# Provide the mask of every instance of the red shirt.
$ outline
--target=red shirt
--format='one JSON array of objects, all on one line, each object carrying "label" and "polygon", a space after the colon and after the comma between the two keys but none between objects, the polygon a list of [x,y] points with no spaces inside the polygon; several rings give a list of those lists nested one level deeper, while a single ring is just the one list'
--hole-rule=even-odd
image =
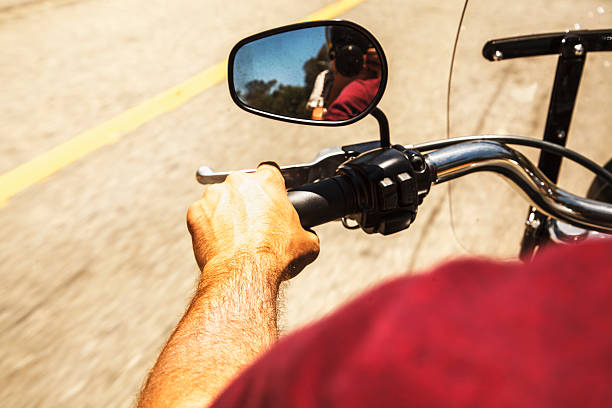
[{"label": "red shirt", "polygon": [[335,100],[331,104],[324,116],[324,120],[331,121],[337,121],[346,120],[359,114],[366,110],[378,92],[380,85],[380,79],[370,79],[368,80],[355,80],[346,85]]},{"label": "red shirt", "polygon": [[400,406],[423,407],[559,407],[612,406],[612,242],[598,242],[572,247],[558,247],[547,250],[530,263],[498,263],[482,260],[460,260],[439,267],[431,273],[400,278],[363,295],[332,315],[281,340],[230,385],[215,403],[214,407],[396,407]]}]

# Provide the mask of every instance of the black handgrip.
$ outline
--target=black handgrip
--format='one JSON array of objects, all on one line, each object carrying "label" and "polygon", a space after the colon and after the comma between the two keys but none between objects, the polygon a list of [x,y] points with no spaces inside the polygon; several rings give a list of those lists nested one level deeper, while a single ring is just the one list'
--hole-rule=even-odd
[{"label": "black handgrip", "polygon": [[357,198],[354,189],[346,177],[340,175],[314,183],[290,190],[288,194],[289,199],[294,206],[300,218],[301,223],[304,228],[310,228],[331,221],[335,220],[347,215],[357,212]]}]

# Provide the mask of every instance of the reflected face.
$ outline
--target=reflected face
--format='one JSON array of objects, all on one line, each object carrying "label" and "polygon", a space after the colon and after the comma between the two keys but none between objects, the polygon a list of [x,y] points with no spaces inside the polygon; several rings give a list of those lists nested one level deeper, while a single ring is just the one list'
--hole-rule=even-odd
[{"label": "reflected face", "polygon": [[355,89],[351,94],[360,100],[355,103],[347,102],[353,106],[342,115],[336,115],[334,119],[329,119],[327,113],[347,85],[354,81],[364,81],[380,78],[381,74],[380,56],[367,38],[358,31],[350,27],[340,26],[319,26],[302,28],[275,34],[248,42],[236,50],[231,68],[233,89],[238,100],[247,107],[286,118],[325,121],[339,121],[349,119],[363,113],[375,98],[380,86],[380,81],[360,88],[367,91],[367,95],[355,93]]}]

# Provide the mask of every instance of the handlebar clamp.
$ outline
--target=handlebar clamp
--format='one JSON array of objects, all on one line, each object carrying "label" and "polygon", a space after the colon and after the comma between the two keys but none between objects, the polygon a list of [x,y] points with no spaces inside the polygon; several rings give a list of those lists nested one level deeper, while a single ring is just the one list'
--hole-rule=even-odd
[{"label": "handlebar clamp", "polygon": [[366,233],[379,233],[386,235],[394,233],[408,228],[416,217],[418,205],[422,203],[424,197],[428,194],[432,181],[431,173],[429,167],[421,153],[415,150],[407,149],[399,144],[388,148],[378,148],[365,153],[345,163],[338,169],[338,173],[348,177],[351,181],[357,193],[357,203],[360,213],[352,214],[349,217],[355,220]]}]

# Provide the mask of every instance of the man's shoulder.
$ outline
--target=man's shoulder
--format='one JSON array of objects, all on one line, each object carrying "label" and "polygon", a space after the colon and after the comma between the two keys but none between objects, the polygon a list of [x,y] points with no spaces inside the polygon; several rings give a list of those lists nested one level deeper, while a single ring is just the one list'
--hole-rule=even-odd
[{"label": "man's shoulder", "polygon": [[371,94],[373,90],[374,92],[377,91],[380,84],[380,79],[358,79],[351,82],[343,89],[342,93],[344,93],[346,97],[350,96],[351,94],[356,95],[363,95],[364,93]]},{"label": "man's shoulder", "polygon": [[429,272],[390,281],[359,297],[330,316],[285,338],[233,383],[219,401],[221,407],[248,399],[255,406],[316,406],[323,401],[346,406],[401,406],[411,403],[418,405],[457,405],[469,396],[472,405],[489,405],[502,401],[501,405],[536,406],[549,402],[550,394],[537,393],[538,389],[554,389],[560,398],[578,402],[584,397],[574,383],[605,396],[605,383],[612,380],[612,367],[597,359],[609,348],[607,344],[612,334],[612,297],[608,293],[612,285],[612,242],[606,241],[568,247],[547,248],[531,263],[493,261],[482,259],[462,259],[441,265]]}]

